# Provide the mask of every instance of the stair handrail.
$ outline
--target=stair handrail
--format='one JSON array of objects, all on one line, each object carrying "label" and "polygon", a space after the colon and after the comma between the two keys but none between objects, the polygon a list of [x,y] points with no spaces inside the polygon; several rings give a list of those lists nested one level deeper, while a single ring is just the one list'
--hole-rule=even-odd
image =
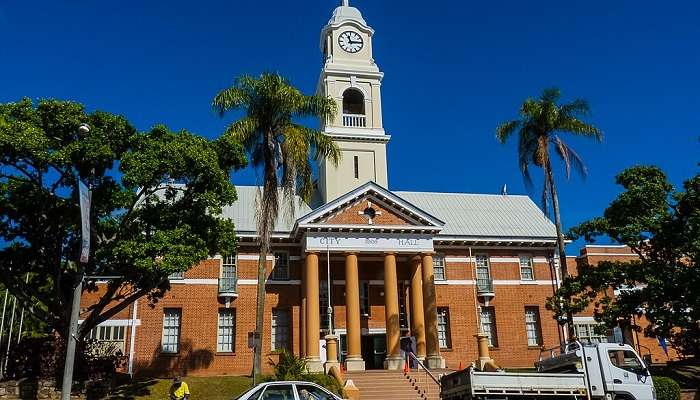
[{"label": "stair handrail", "polygon": [[419,367],[419,369],[422,368],[427,374],[438,386],[439,387],[441,387],[440,381],[432,374],[429,370],[417,357],[413,352],[407,352],[408,357],[411,359],[415,360]]}]

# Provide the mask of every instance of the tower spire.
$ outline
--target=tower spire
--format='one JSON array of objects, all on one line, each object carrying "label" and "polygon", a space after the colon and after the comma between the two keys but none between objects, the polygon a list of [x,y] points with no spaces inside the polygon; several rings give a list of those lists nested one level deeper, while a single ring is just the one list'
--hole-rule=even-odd
[{"label": "tower spire", "polygon": [[345,7],[349,7],[349,0],[342,0],[342,6]]}]

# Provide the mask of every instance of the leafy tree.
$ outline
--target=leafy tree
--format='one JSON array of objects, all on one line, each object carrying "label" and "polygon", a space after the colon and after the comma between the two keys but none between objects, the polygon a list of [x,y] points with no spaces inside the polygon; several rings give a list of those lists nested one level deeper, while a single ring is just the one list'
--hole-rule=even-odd
[{"label": "leafy tree", "polygon": [[[174,133],[163,126],[157,126],[147,133],[139,133],[122,117],[99,111],[87,114],[81,104],[65,101],[43,100],[34,105],[28,98],[16,103],[0,104],[0,276],[0,281],[32,314],[62,335],[67,333],[72,291],[82,273],[88,276],[120,276],[98,287],[94,280],[87,280],[84,290],[93,292],[97,300],[83,311],[79,337],[84,337],[93,327],[115,315],[144,295],[153,303],[169,289],[168,275],[185,271],[210,255],[231,253],[236,246],[233,222],[217,217],[223,205],[233,202],[237,196],[229,178],[232,170],[246,164],[242,146],[224,140],[214,143],[185,131]],[[78,264],[81,242],[81,228],[78,198],[78,177],[92,189],[91,224],[91,250],[88,264]],[[90,124],[89,132],[78,137],[78,126],[83,123]]]},{"label": "leafy tree", "polygon": [[[337,164],[341,154],[332,139],[321,132],[294,122],[295,118],[316,117],[323,122],[334,116],[338,107],[333,99],[316,95],[305,96],[280,75],[267,73],[257,78],[246,76],[238,77],[233,86],[220,92],[213,100],[213,106],[222,117],[227,111],[243,109],[246,115],[229,126],[222,137],[243,143],[250,156],[252,165],[263,170],[263,192],[258,191],[257,202],[257,230],[260,248],[258,267],[258,277],[256,315],[256,332],[261,338],[264,329],[265,273],[266,256],[270,249],[270,236],[274,229],[280,209],[280,193],[283,198],[287,217],[291,218],[294,211],[295,194],[299,194],[301,200],[309,202],[313,189],[311,158],[328,158]],[[258,346],[255,353],[253,372],[257,375],[261,370],[262,351]],[[262,345],[259,340],[255,346]]]},{"label": "leafy tree", "polygon": [[[595,318],[611,328],[615,326],[629,327],[637,331],[643,331],[646,336],[670,339],[672,345],[682,354],[700,356],[700,270],[697,265],[700,258],[700,174],[684,182],[684,190],[676,192],[659,167],[639,166],[624,170],[615,180],[625,189],[606,209],[602,216],[583,223],[570,231],[569,235],[576,239],[581,238],[591,242],[600,237],[607,237],[618,243],[629,246],[640,259],[628,262],[603,261],[596,266],[585,265],[579,268],[579,275],[565,279],[556,296],[548,300],[548,308],[554,310],[556,314],[579,313],[592,303],[595,307]],[[648,324],[639,323],[642,315]]]},{"label": "leafy tree", "polygon": [[[565,245],[560,214],[560,210],[550,152],[550,145],[565,165],[567,180],[572,168],[579,172],[581,176],[586,177],[587,170],[580,156],[568,145],[562,139],[559,134],[563,133],[590,138],[602,141],[602,132],[597,128],[579,119],[590,114],[589,104],[585,100],[577,99],[570,103],[559,104],[560,94],[559,89],[552,88],[544,90],[538,99],[529,98],[520,106],[520,119],[505,122],[496,127],[496,137],[503,145],[514,133],[518,132],[518,164],[527,187],[533,186],[529,168],[531,164],[542,168],[544,175],[542,195],[542,207],[545,214],[549,214],[547,205],[551,199],[554,216],[561,269],[564,277],[568,276],[565,251]],[[570,334],[573,328],[570,314],[567,319]]]}]

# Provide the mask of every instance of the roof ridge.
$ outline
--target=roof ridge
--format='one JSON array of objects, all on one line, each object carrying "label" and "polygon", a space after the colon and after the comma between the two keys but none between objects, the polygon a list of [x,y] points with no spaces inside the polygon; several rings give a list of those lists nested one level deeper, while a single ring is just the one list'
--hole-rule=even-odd
[{"label": "roof ridge", "polygon": [[529,196],[524,194],[510,194],[502,195],[504,194],[484,193],[471,193],[449,192],[422,191],[416,191],[390,190],[394,193],[404,193],[427,194],[449,195],[454,196],[477,196],[500,197],[525,197],[529,198]]}]

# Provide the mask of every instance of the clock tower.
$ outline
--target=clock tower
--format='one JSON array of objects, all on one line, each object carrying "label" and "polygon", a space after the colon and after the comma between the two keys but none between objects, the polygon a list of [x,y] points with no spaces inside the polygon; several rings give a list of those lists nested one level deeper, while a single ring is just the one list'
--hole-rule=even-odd
[{"label": "clock tower", "polygon": [[390,138],[383,129],[380,91],[383,74],[374,61],[372,50],[372,39],[374,31],[365,21],[357,8],[349,6],[348,0],[343,0],[340,6],[335,9],[331,18],[321,32],[320,45],[324,60],[324,65],[318,81],[317,94],[333,98],[338,106],[338,112],[334,120],[320,121],[323,133],[332,137],[342,152],[342,158],[337,168],[327,159],[320,160],[319,171],[319,191],[324,202],[329,202],[369,181],[373,181],[383,187],[388,187],[387,174],[386,145]]}]

